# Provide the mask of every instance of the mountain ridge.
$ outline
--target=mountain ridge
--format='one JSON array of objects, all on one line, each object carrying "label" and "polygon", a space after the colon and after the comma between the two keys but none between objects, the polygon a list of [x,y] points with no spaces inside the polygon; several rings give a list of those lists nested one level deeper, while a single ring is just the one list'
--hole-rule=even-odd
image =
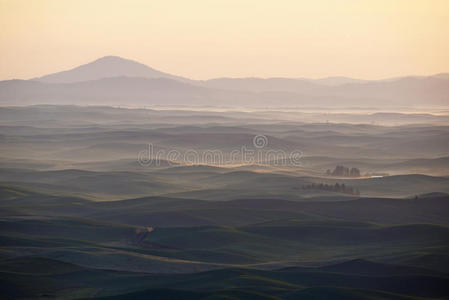
[{"label": "mountain ridge", "polygon": [[138,62],[115,56],[107,56],[66,71],[50,74],[30,80],[14,80],[0,81],[0,103],[9,105],[14,104],[74,104],[129,105],[174,105],[193,106],[204,105],[224,107],[307,107],[311,106],[334,107],[407,107],[411,106],[424,107],[446,107],[449,103],[449,74],[444,73],[431,76],[415,76],[379,81],[367,81],[343,77],[332,77],[317,79],[283,78],[279,77],[269,78],[219,78],[203,81],[190,79],[161,72]]},{"label": "mountain ridge", "polygon": [[32,80],[50,83],[70,83],[93,80],[104,78],[118,77],[125,76],[132,77],[155,78],[167,78],[182,81],[190,81],[189,79],[159,71],[153,68],[134,60],[122,58],[118,56],[109,55],[100,58],[93,61],[68,70],[49,74],[40,77],[34,78]]},{"label": "mountain ridge", "polygon": [[[114,55],[107,55],[82,65],[63,71],[47,74],[42,76],[29,79],[30,80],[40,81],[48,83],[64,83],[86,81],[104,78],[125,76],[130,77],[159,78],[167,78],[190,82],[203,83],[222,80],[259,80],[263,81],[276,80],[280,80],[284,79],[299,82],[307,82],[327,86],[336,86],[355,83],[381,82],[394,81],[406,78],[423,78],[428,77],[448,79],[449,73],[441,73],[425,76],[408,75],[396,77],[374,80],[362,79],[343,76],[329,76],[320,78],[292,77],[284,77],[280,76],[268,77],[220,77],[203,80],[196,80],[181,76],[175,75],[157,70],[147,65],[134,60]],[[81,78],[71,79],[66,77],[69,72],[77,72],[84,71],[88,68],[95,68],[101,65],[106,68],[113,67],[127,66],[128,69],[120,71],[114,70],[109,74],[105,74],[97,76],[86,76]],[[131,66],[135,68],[134,70],[128,70]],[[110,69],[104,71],[112,71]]]}]

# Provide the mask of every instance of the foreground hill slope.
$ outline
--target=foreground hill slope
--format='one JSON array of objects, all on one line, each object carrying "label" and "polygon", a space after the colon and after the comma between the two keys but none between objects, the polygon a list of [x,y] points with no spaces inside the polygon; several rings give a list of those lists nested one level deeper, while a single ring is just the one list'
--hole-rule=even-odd
[{"label": "foreground hill slope", "polygon": [[[7,260],[0,265],[4,271],[0,274],[0,288],[6,299],[24,299],[37,296],[49,299],[74,299],[78,298],[89,299],[223,299],[230,298],[236,299],[414,299],[447,297],[448,293],[449,278],[442,274],[435,276],[425,275],[428,271],[424,269],[404,267],[396,265],[382,265],[366,261],[348,262],[353,265],[351,271],[343,265],[330,266],[326,268],[311,268],[265,271],[233,268],[185,275],[169,275],[117,272],[81,267],[54,260],[37,257]],[[373,274],[360,276],[359,271],[367,267],[377,271]],[[397,270],[392,275],[388,272],[392,269]],[[21,270],[18,274],[12,270]],[[38,271],[46,268],[44,273]]]}]

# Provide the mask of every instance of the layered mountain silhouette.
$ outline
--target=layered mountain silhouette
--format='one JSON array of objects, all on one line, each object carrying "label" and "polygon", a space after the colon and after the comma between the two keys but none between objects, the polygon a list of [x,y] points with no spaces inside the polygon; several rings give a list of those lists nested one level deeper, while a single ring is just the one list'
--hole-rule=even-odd
[{"label": "layered mountain silhouette", "polygon": [[105,56],[94,61],[69,70],[51,74],[36,78],[34,80],[47,83],[70,83],[102,79],[106,78],[127,76],[130,77],[153,78],[165,78],[183,81],[188,79],[159,71],[138,62],[116,56]]},{"label": "layered mountain silhouette", "polygon": [[288,78],[221,78],[202,81],[194,80],[162,72],[135,61],[113,56],[107,56],[70,70],[47,75],[29,80],[12,80],[0,81],[0,103],[10,105],[43,104],[76,104],[149,106],[154,105],[213,106],[228,107],[233,106],[264,107],[385,107],[415,106],[420,107],[445,107],[449,102],[449,73],[423,77],[407,77],[376,81],[361,80],[343,77],[332,77],[320,79]]}]

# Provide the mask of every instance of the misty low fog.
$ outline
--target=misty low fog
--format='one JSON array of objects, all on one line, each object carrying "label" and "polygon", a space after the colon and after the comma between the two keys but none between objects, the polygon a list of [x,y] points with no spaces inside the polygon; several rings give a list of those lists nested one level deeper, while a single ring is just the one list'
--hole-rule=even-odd
[{"label": "misty low fog", "polygon": [[404,77],[373,81],[339,77],[316,79],[270,78],[222,78],[200,81],[161,72],[132,60],[108,56],[70,70],[27,80],[0,81],[0,292],[7,299],[441,299],[449,297],[449,147],[448,74]]}]

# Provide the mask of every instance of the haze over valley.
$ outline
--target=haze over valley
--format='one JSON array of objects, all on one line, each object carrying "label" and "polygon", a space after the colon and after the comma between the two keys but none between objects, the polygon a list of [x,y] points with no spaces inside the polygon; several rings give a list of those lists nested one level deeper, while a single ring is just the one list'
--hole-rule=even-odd
[{"label": "haze over valley", "polygon": [[428,299],[448,296],[447,264],[449,196],[449,128],[446,114],[332,112],[327,113],[311,111],[168,108],[160,109],[62,105],[30,105],[0,107],[1,148],[0,167],[1,212],[0,221],[2,292],[12,299],[33,298],[39,295],[54,298],[107,298],[201,299],[233,295],[240,299],[261,299],[275,295],[284,299],[319,297],[364,299],[370,297],[392,299],[419,295]]},{"label": "haze over valley", "polygon": [[142,1],[138,0],[54,1],[1,0],[0,5],[0,287],[0,299],[35,299],[268,300],[449,299],[449,2],[445,0],[246,1]]}]

